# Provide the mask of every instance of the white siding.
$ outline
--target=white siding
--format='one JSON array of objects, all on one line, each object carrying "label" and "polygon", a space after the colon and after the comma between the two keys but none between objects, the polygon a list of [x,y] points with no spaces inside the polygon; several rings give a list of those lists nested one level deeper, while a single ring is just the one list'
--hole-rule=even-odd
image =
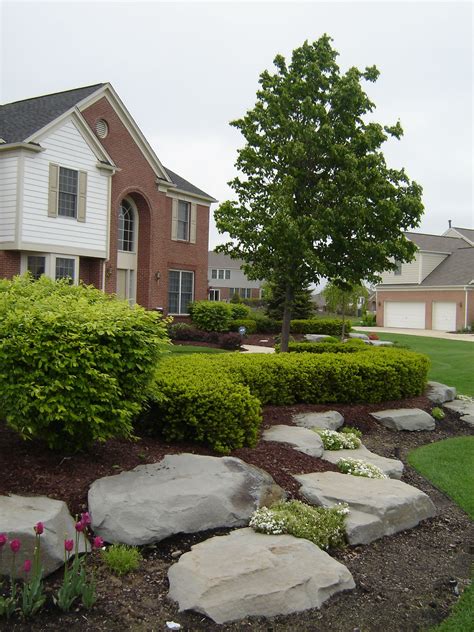
[{"label": "white siding", "polygon": [[0,244],[14,241],[15,237],[17,186],[18,155],[5,154],[0,157]]},{"label": "white siding", "polygon": [[382,284],[414,284],[420,282],[420,253],[417,253],[414,260],[409,263],[403,263],[401,267],[401,275],[395,275],[393,271],[387,271],[382,274]]},{"label": "white siding", "polygon": [[[32,156],[25,156],[22,233],[21,238],[22,242],[40,244],[46,251],[52,248],[82,248],[95,252],[100,257],[106,257],[108,192],[108,177],[96,167],[97,159],[72,120],[68,119],[60,127],[55,129],[40,140],[41,145],[46,150]],[[48,217],[48,183],[50,162],[67,168],[87,171],[87,181],[86,221],[83,223],[71,218],[63,217]]]},{"label": "white siding", "polygon": [[[220,268],[217,267],[213,268],[208,268],[208,282],[212,287],[233,288],[259,288],[262,286],[262,282],[258,280],[249,280],[243,272],[238,268],[232,268],[228,267]],[[230,279],[212,279],[212,269],[230,269]]]},{"label": "white siding", "polygon": [[421,253],[421,279],[422,281],[439,265],[446,259],[448,255],[429,253]]}]

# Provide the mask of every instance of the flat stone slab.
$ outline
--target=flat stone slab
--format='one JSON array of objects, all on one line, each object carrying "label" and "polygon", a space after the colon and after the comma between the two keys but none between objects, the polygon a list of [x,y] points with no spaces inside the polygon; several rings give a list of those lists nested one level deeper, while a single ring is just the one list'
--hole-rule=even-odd
[{"label": "flat stone slab", "polygon": [[340,459],[352,458],[353,459],[360,459],[379,467],[388,477],[396,479],[400,479],[403,473],[404,467],[402,461],[381,456],[370,451],[363,445],[356,449],[330,450],[325,450],[321,458],[336,465]]},{"label": "flat stone slab", "polygon": [[309,342],[323,342],[327,338],[332,338],[332,336],[320,334],[305,334],[305,340]]},{"label": "flat stone slab", "polygon": [[170,584],[169,598],[178,602],[180,611],[193,610],[206,615],[219,624],[252,616],[274,617],[320,607],[329,597],[341,591],[355,588],[355,584],[351,574],[347,568],[309,541],[288,535],[268,535],[257,533],[248,528],[235,531],[225,536],[217,536],[192,547],[191,551],[181,556],[178,562],[169,569],[168,576]]},{"label": "flat stone slab", "polygon": [[433,381],[428,381],[428,386],[427,390],[426,395],[433,403],[438,404],[443,404],[446,402],[450,402],[456,398],[457,392],[455,387],[450,387],[441,383]]},{"label": "flat stone slab", "polygon": [[[13,576],[24,578],[24,574],[21,570],[25,559],[33,560],[35,544],[35,534],[34,527],[38,522],[42,522],[45,530],[41,536],[41,563],[44,570],[44,576],[51,574],[64,564],[64,539],[75,539],[75,522],[68,509],[66,503],[43,496],[26,497],[15,495],[9,496],[0,496],[0,533],[4,533],[8,536],[8,540],[19,539],[22,545],[16,556]],[[0,575],[10,575],[13,555],[8,543],[3,548],[0,557]],[[84,544],[80,538],[80,551],[84,552]]]},{"label": "flat stone slab", "polygon": [[471,402],[463,400],[455,399],[456,400],[446,403],[444,403],[443,406],[460,414],[461,416],[461,420],[467,423],[472,426],[474,426],[474,402]]},{"label": "flat stone slab", "polygon": [[380,347],[384,347],[393,346],[393,342],[392,341],[376,340],[371,340],[369,341],[371,346]]},{"label": "flat stone slab", "polygon": [[414,408],[412,409],[393,409],[375,412],[369,414],[375,419],[389,429],[397,431],[403,430],[412,431],[416,431],[431,430],[435,429],[435,420],[431,415],[420,409]]},{"label": "flat stone slab", "polygon": [[338,411],[327,411],[325,412],[312,412],[297,414],[292,417],[292,421],[298,426],[310,429],[314,428],[336,430],[344,424],[344,418]]},{"label": "flat stone slab", "polygon": [[347,537],[350,545],[367,544],[379,538],[414,527],[422,520],[432,517],[436,514],[436,509],[430,498],[420,490],[401,481],[392,479],[373,479],[332,472],[299,475],[294,477],[302,486],[300,491],[305,499],[313,505],[331,507],[338,503],[347,503],[351,511],[346,518]]},{"label": "flat stone slab", "polygon": [[361,333],[349,333],[348,336],[349,338],[356,339],[365,340],[369,340],[369,338],[367,334]]},{"label": "flat stone slab", "polygon": [[94,531],[108,542],[140,545],[159,541],[177,533],[192,533],[222,527],[245,526],[254,510],[263,505],[271,504],[285,497],[285,492],[277,485],[269,474],[234,457],[214,457],[189,454],[168,455],[159,463],[139,466],[128,472],[99,479],[92,484],[88,498]]},{"label": "flat stone slab", "polygon": [[284,425],[274,425],[263,433],[263,439],[266,441],[273,441],[290,444],[297,451],[319,458],[323,454],[324,448],[322,441],[319,435],[315,432],[306,428]]}]

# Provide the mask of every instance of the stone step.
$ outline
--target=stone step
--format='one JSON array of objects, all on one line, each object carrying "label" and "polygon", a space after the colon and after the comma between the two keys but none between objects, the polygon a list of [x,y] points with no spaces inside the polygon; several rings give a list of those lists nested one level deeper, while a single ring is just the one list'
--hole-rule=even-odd
[{"label": "stone step", "polygon": [[362,460],[372,464],[378,467],[388,476],[395,479],[400,479],[403,473],[404,467],[402,461],[381,456],[368,450],[364,445],[356,449],[330,450],[325,450],[322,455],[322,459],[337,465],[339,460],[349,458]]},{"label": "stone step", "polygon": [[408,408],[406,409],[392,409],[375,412],[369,414],[375,419],[389,429],[397,431],[403,430],[410,431],[414,431],[435,430],[435,420],[429,413],[417,408]]},{"label": "stone step", "polygon": [[306,428],[284,425],[275,425],[266,430],[263,434],[264,441],[272,441],[286,443],[292,446],[295,450],[311,456],[319,458],[323,453],[324,449],[322,441],[319,435],[315,432]]},{"label": "stone step", "polygon": [[312,412],[296,414],[292,417],[292,421],[298,426],[310,429],[314,428],[336,430],[342,426],[344,422],[344,418],[338,411],[326,411],[324,412]]}]

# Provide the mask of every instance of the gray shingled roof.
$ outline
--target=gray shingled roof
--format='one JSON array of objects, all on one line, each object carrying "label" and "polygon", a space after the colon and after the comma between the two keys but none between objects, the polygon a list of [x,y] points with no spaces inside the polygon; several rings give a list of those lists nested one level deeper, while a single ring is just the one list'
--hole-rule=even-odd
[{"label": "gray shingled roof", "polygon": [[244,262],[243,260],[239,259],[232,259],[230,256],[223,253],[217,253],[213,251],[209,251],[208,256],[208,263],[209,267],[214,268],[224,268],[240,269]]},{"label": "gray shingled roof", "polygon": [[449,256],[422,281],[421,286],[467,285],[474,279],[474,247],[470,247],[461,240],[457,240],[462,242],[467,247],[463,247],[456,250]]},{"label": "gray shingled roof", "polygon": [[445,252],[450,253],[465,246],[466,242],[460,238],[445,236],[441,236],[410,232],[404,232],[405,236],[411,241],[416,244],[419,249],[434,252]]},{"label": "gray shingled roof", "polygon": [[469,240],[469,241],[474,242],[474,229],[469,229],[457,227],[453,227],[453,228]]},{"label": "gray shingled roof", "polygon": [[168,168],[164,167],[173,182],[178,188],[182,190],[209,198],[209,200],[214,201],[218,201],[210,195],[197,187],[174,172]]},{"label": "gray shingled roof", "polygon": [[8,143],[16,143],[21,142],[68,110],[104,85],[99,83],[94,85],[28,99],[6,104],[0,106],[0,137]]}]

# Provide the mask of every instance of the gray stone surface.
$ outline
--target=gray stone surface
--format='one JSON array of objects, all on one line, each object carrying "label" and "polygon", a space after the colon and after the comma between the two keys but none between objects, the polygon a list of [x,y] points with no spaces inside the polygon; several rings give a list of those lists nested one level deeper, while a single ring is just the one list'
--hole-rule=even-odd
[{"label": "gray stone surface", "polygon": [[359,448],[351,450],[350,449],[338,450],[325,450],[321,458],[336,465],[340,459],[352,458],[353,459],[360,459],[379,467],[388,477],[396,479],[400,479],[402,475],[404,467],[402,461],[396,459],[392,459],[380,456],[370,451],[362,444]]},{"label": "gray stone surface", "polygon": [[305,340],[309,342],[324,342],[325,338],[330,338],[332,337],[328,335],[318,334],[305,334]]},{"label": "gray stone surface", "polygon": [[433,403],[438,404],[443,404],[446,402],[450,402],[456,398],[457,391],[455,387],[450,387],[441,383],[433,381],[429,381],[427,390],[426,395]]},{"label": "gray stone surface", "polygon": [[285,493],[273,480],[269,474],[234,457],[214,457],[189,454],[166,455],[160,463],[140,466],[131,471],[103,478],[94,482],[89,491],[89,505],[94,531],[108,542],[119,542],[131,545],[141,545],[158,541],[177,533],[192,533],[220,527],[234,527],[246,525],[253,511],[259,506],[273,503],[285,497]]},{"label": "gray stone surface", "polygon": [[338,503],[345,503],[349,505],[350,512],[346,519],[347,534],[350,545],[367,544],[376,539],[414,527],[421,521],[436,515],[436,509],[430,498],[418,489],[398,480],[390,479],[372,479],[333,472],[324,472],[301,475],[294,477],[302,486],[300,491],[305,499],[314,505],[330,507]]},{"label": "gray stone surface", "polygon": [[367,334],[362,333],[358,333],[352,332],[353,333],[349,333],[348,336],[349,338],[365,340],[369,340],[369,338]]},{"label": "gray stone surface", "polygon": [[393,342],[389,341],[379,340],[370,340],[370,344],[371,346],[380,347],[386,347],[393,346]]},{"label": "gray stone surface", "polygon": [[262,434],[265,441],[272,441],[286,443],[292,446],[295,450],[311,456],[319,458],[323,453],[324,449],[322,441],[319,435],[315,432],[306,428],[284,425],[273,425]]},{"label": "gray stone surface", "polygon": [[401,430],[412,431],[434,430],[435,426],[435,419],[429,414],[421,409],[413,408],[411,409],[392,409],[370,413],[373,418],[389,429],[399,431]]},{"label": "gray stone surface", "polygon": [[467,423],[472,426],[474,426],[474,402],[467,401],[463,400],[455,399],[454,401],[443,404],[445,408],[449,409],[460,414],[462,421]]},{"label": "gray stone surface", "polygon": [[[14,495],[10,496],[0,496],[0,533],[5,533],[10,540],[17,539],[21,541],[21,547],[16,556],[14,572],[14,576],[24,578],[24,574],[21,569],[26,558],[32,561],[35,545],[35,537],[34,526],[39,522],[44,523],[44,531],[41,537],[41,561],[44,571],[44,576],[48,576],[64,564],[64,539],[75,539],[74,521],[68,510],[67,505],[63,502],[43,496],[26,497]],[[0,575],[10,575],[13,555],[8,544],[3,547],[0,557]],[[84,545],[81,538],[80,543],[80,551],[84,551]]]},{"label": "gray stone surface", "polygon": [[270,617],[304,611],[311,608],[318,608],[332,595],[355,587],[354,581],[348,569],[308,540],[298,538],[288,535],[267,535],[256,533],[251,529],[240,529],[225,536],[215,537],[196,545],[169,569],[168,576],[170,584],[169,598],[178,602],[180,611],[193,610],[208,616],[219,624],[252,616]]},{"label": "gray stone surface", "polygon": [[344,418],[338,411],[326,411],[324,412],[315,412],[301,413],[293,416],[292,421],[298,426],[310,429],[314,428],[336,430],[344,424]]}]

